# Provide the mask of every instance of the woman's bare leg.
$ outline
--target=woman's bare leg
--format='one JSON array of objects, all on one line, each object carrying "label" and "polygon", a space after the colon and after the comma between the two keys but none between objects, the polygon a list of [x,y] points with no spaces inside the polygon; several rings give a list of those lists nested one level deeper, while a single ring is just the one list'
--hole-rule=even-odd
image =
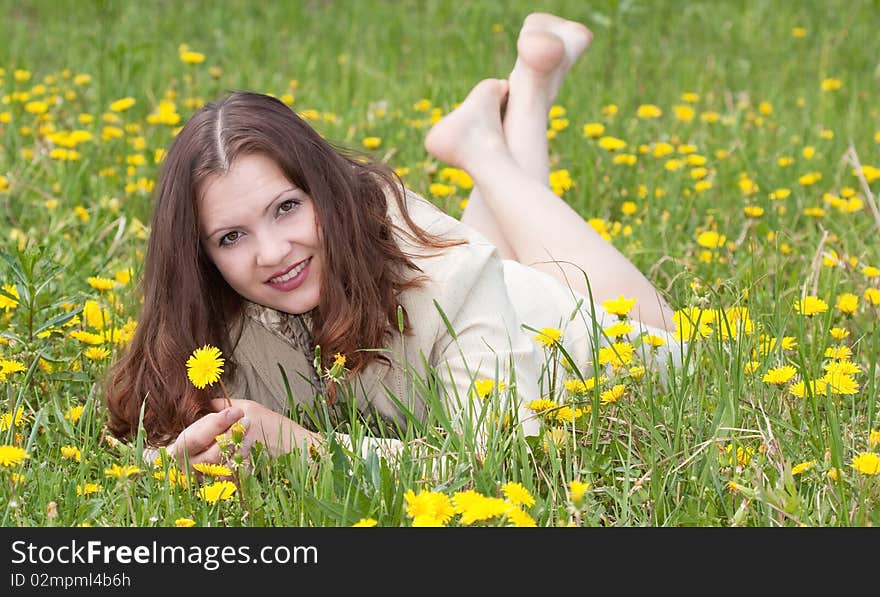
[{"label": "woman's bare leg", "polygon": [[[570,68],[592,40],[592,34],[584,25],[545,13],[532,13],[525,18],[517,43],[518,57],[509,79],[510,91],[503,124],[505,139],[512,155],[525,172],[545,185],[549,184],[549,168],[547,138],[547,115],[555,100],[560,86]],[[477,184],[471,194],[461,220],[479,231],[491,242],[496,245],[502,258],[520,260],[480,193]]]},{"label": "woman's bare leg", "polygon": [[474,180],[486,207],[494,214],[498,227],[520,262],[550,274],[582,294],[589,294],[584,274],[589,278],[593,299],[598,302],[623,294],[637,299],[634,318],[647,324],[666,329],[672,326],[671,312],[656,290],[638,269],[611,244],[602,239],[594,229],[562,199],[551,192],[543,178],[539,180],[518,163],[508,145],[500,114],[501,105],[514,81],[488,79],[477,84],[461,105],[432,128],[425,141],[426,150],[436,158],[467,171]]}]

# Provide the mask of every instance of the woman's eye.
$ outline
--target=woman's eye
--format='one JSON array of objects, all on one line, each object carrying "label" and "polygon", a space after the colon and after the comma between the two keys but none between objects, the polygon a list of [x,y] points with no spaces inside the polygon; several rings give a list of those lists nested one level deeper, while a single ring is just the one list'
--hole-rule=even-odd
[{"label": "woman's eye", "polygon": [[240,236],[240,232],[234,231],[223,236],[220,240],[220,246],[227,246],[233,244]]},{"label": "woman's eye", "polygon": [[288,199],[281,203],[278,207],[278,211],[281,215],[289,212],[293,210],[299,203],[298,201],[292,199]]}]

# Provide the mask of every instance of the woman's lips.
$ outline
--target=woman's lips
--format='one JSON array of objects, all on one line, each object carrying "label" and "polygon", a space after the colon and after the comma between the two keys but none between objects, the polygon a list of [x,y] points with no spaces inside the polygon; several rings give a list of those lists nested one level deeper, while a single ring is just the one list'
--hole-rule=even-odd
[{"label": "woman's lips", "polygon": [[[300,286],[305,280],[309,272],[311,261],[311,256],[309,258],[296,264],[279,275],[274,276],[266,283],[273,288],[282,291],[290,291]],[[288,276],[299,268],[299,271],[293,277],[279,281],[273,281],[280,277]]]}]

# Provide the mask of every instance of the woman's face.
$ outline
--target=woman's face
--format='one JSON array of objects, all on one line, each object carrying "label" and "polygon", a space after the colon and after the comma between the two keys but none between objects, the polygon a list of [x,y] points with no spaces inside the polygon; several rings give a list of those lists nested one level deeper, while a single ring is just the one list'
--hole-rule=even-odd
[{"label": "woman's face", "polygon": [[239,156],[225,175],[212,175],[206,179],[199,201],[199,219],[202,245],[228,284],[245,299],[289,314],[302,314],[318,306],[322,268],[322,233],[310,196],[290,182],[273,160],[260,154]]}]

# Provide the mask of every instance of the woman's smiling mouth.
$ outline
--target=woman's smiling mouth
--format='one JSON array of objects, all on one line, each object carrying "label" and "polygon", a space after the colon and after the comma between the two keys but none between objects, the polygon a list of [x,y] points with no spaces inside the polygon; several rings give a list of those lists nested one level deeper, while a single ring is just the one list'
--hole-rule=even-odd
[{"label": "woman's smiling mouth", "polygon": [[287,270],[270,278],[266,283],[275,288],[281,290],[291,290],[299,286],[306,277],[307,270],[312,258],[310,257],[292,266]]}]

